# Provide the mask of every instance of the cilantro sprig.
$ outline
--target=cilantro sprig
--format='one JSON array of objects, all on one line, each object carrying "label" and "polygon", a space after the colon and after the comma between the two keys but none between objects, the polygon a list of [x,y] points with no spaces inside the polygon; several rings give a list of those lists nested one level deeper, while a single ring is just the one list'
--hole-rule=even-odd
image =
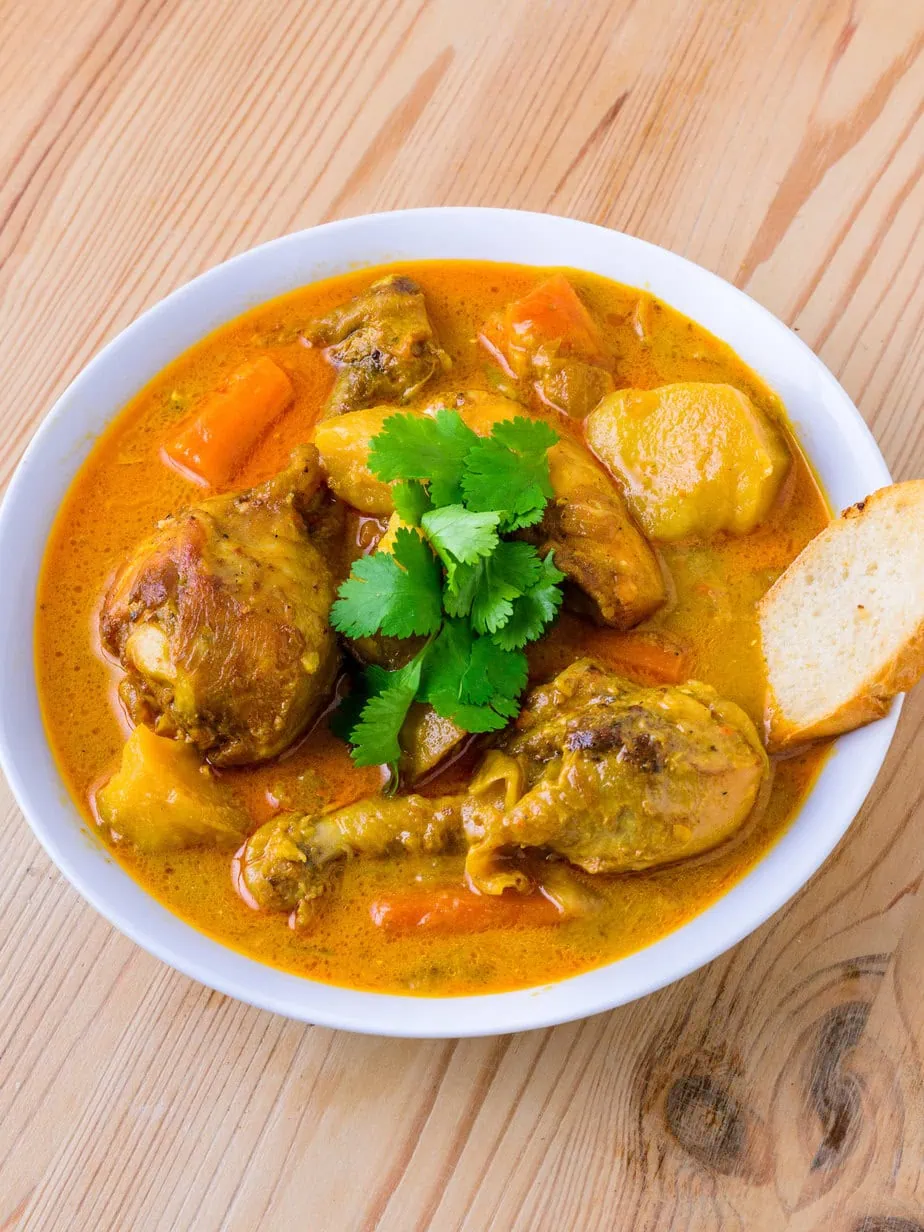
[{"label": "cilantro sprig", "polygon": [[365,556],[355,562],[350,576],[341,586],[331,612],[331,621],[338,630],[351,637],[367,637],[381,631],[398,638],[430,634],[438,630],[442,620],[440,570],[432,552],[415,531],[402,527],[396,532],[393,553],[380,552]]},{"label": "cilantro sprig", "polygon": [[478,437],[454,410],[440,409],[431,417],[398,412],[387,419],[370,445],[368,465],[374,475],[391,484],[395,508],[401,523],[389,551],[380,550],[356,561],[332,608],[331,623],[349,637],[427,638],[405,667],[390,672],[371,666],[336,715],[336,729],[350,741],[357,765],[396,764],[401,754],[399,734],[413,702],[428,702],[441,715],[471,733],[499,730],[517,715],[527,679],[526,645],[541,636],[561,608],[563,576],[549,554],[542,558],[534,545],[506,536],[540,521],[552,492],[547,452],[559,437],[545,422],[519,417],[497,423],[488,437]]}]

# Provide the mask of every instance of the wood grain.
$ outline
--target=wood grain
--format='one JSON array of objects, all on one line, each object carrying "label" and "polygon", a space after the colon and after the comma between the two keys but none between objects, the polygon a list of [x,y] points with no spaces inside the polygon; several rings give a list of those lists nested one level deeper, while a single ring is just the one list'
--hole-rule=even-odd
[{"label": "wood grain", "polygon": [[[4,0],[0,12],[0,363],[5,378],[0,480],[7,479],[35,425],[92,353],[150,303],[218,260],[286,231],[350,213],[422,204],[495,204],[561,212],[624,229],[681,252],[736,282],[795,327],[840,378],[874,431],[897,478],[924,474],[924,278],[924,7],[906,0],[399,0],[234,0]],[[924,693],[911,698],[879,784],[846,839],[804,892],[748,940],[698,974],[634,1006],[559,1029],[481,1041],[415,1043],[361,1038],[293,1024],[206,991],[148,957],[95,916],[48,863],[3,788],[0,870],[0,1226],[4,1229],[620,1229],[919,1232],[924,1228],[923,844]]]}]

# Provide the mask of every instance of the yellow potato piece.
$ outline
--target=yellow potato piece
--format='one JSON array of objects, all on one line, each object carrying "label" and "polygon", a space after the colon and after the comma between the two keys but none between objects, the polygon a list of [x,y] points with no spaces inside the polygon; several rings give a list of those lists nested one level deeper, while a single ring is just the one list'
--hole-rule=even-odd
[{"label": "yellow potato piece", "polygon": [[586,420],[586,437],[592,449],[624,487],[626,499],[648,537],[667,542],[692,535],[707,536],[723,530],[738,534],[749,533],[767,514],[789,469],[790,455],[779,431],[745,394],[728,384],[684,382],[648,390],[624,389],[605,398]]},{"label": "yellow potato piece", "polygon": [[321,421],[316,427],[314,439],[329,486],[336,496],[360,512],[379,517],[390,515],[394,509],[390,485],[374,476],[368,466],[369,444],[381,430],[384,421],[399,412],[395,406],[379,406],[349,412]]},{"label": "yellow potato piece", "polygon": [[130,843],[143,851],[160,851],[209,844],[238,842],[246,832],[250,818],[227,788],[217,781],[192,747],[184,743],[158,736],[145,726],[138,726],[124,745],[120,769],[96,795],[96,805],[100,818],[116,838]]}]

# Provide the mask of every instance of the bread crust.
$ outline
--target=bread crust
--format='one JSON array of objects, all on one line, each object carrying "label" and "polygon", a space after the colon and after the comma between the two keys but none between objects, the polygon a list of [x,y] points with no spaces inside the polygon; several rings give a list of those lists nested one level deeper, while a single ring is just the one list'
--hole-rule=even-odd
[{"label": "bread crust", "polygon": [[902,651],[887,664],[883,670],[869,677],[852,699],[814,724],[802,727],[787,720],[780,710],[769,684],[766,714],[768,745],[770,751],[780,751],[821,738],[835,736],[858,728],[885,716],[895,696],[910,689],[924,674],[924,619],[913,636]]},{"label": "bread crust", "polygon": [[[850,699],[820,719],[810,724],[800,724],[788,718],[775,695],[769,669],[765,715],[768,748],[771,752],[787,750],[818,739],[835,736],[868,724],[886,715],[895,696],[910,689],[924,674],[924,609],[915,631],[888,662],[871,673]],[[819,540],[841,526],[843,522],[863,517],[881,501],[905,497],[909,507],[917,504],[919,510],[924,508],[924,480],[916,480],[882,489],[847,509],[807,546],[758,604],[759,617],[770,608],[775,589],[783,583],[792,584],[791,570],[810,567],[820,547]]]}]

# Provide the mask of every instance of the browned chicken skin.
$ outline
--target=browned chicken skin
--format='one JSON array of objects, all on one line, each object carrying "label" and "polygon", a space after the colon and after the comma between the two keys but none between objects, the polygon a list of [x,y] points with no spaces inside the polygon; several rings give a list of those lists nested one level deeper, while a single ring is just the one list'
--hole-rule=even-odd
[{"label": "browned chicken skin", "polygon": [[261,761],[280,752],[298,736],[329,697],[340,657],[328,619],[335,586],[325,559],[324,529],[315,530],[321,547],[311,540],[310,527],[321,515],[324,500],[317,451],[310,445],[295,452],[290,467],[266,483],[245,493],[215,496],[164,520],[119,571],[105,598],[100,619],[102,642],[127,671],[118,691],[134,721],[148,723],[160,734],[184,738],[206,753],[217,766]]},{"label": "browned chicken skin", "polygon": [[502,751],[487,758],[469,790],[489,801],[496,785],[504,786],[504,803],[481,809],[467,824],[469,877],[483,890],[496,893],[511,885],[523,890],[522,873],[506,873],[496,857],[509,847],[547,848],[591,874],[644,869],[686,858],[719,845],[737,829],[751,811],[768,770],[768,760],[751,721],[736,704],[720,699],[712,687],[693,681],[680,686],[647,687],[634,684],[586,660],[578,660],[547,685],[532,690]]},{"label": "browned chicken skin", "polygon": [[399,798],[372,797],[320,817],[284,815],[262,826],[245,846],[241,872],[248,891],[257,905],[276,910],[292,909],[324,891],[337,861],[348,855],[380,856],[408,850],[436,851],[466,845],[466,872],[476,890],[496,895],[508,888],[526,892],[532,884],[516,854],[535,848],[558,856],[590,873],[617,873],[670,863],[715,847],[738,829],[752,810],[768,771],[768,761],[751,721],[735,704],[721,700],[711,687],[693,682],[680,687],[643,688],[583,659],[564,670],[551,684],[533,690],[513,731],[484,759],[466,794],[430,799],[415,795]]},{"label": "browned chicken skin", "polygon": [[569,605],[603,624],[619,630],[628,630],[658,609],[666,597],[664,579],[654,551],[633,522],[620,491],[581,444],[564,437],[549,452],[550,475],[554,494],[538,527],[525,534],[545,551],[553,551],[556,566],[567,575]]},{"label": "browned chicken skin", "polygon": [[433,375],[449,369],[451,361],[433,335],[422,290],[411,278],[399,275],[392,275],[370,285],[368,290],[314,323],[305,333],[311,342],[327,345],[329,358],[340,370],[325,410],[326,417],[384,402],[408,400],[421,389]]}]

